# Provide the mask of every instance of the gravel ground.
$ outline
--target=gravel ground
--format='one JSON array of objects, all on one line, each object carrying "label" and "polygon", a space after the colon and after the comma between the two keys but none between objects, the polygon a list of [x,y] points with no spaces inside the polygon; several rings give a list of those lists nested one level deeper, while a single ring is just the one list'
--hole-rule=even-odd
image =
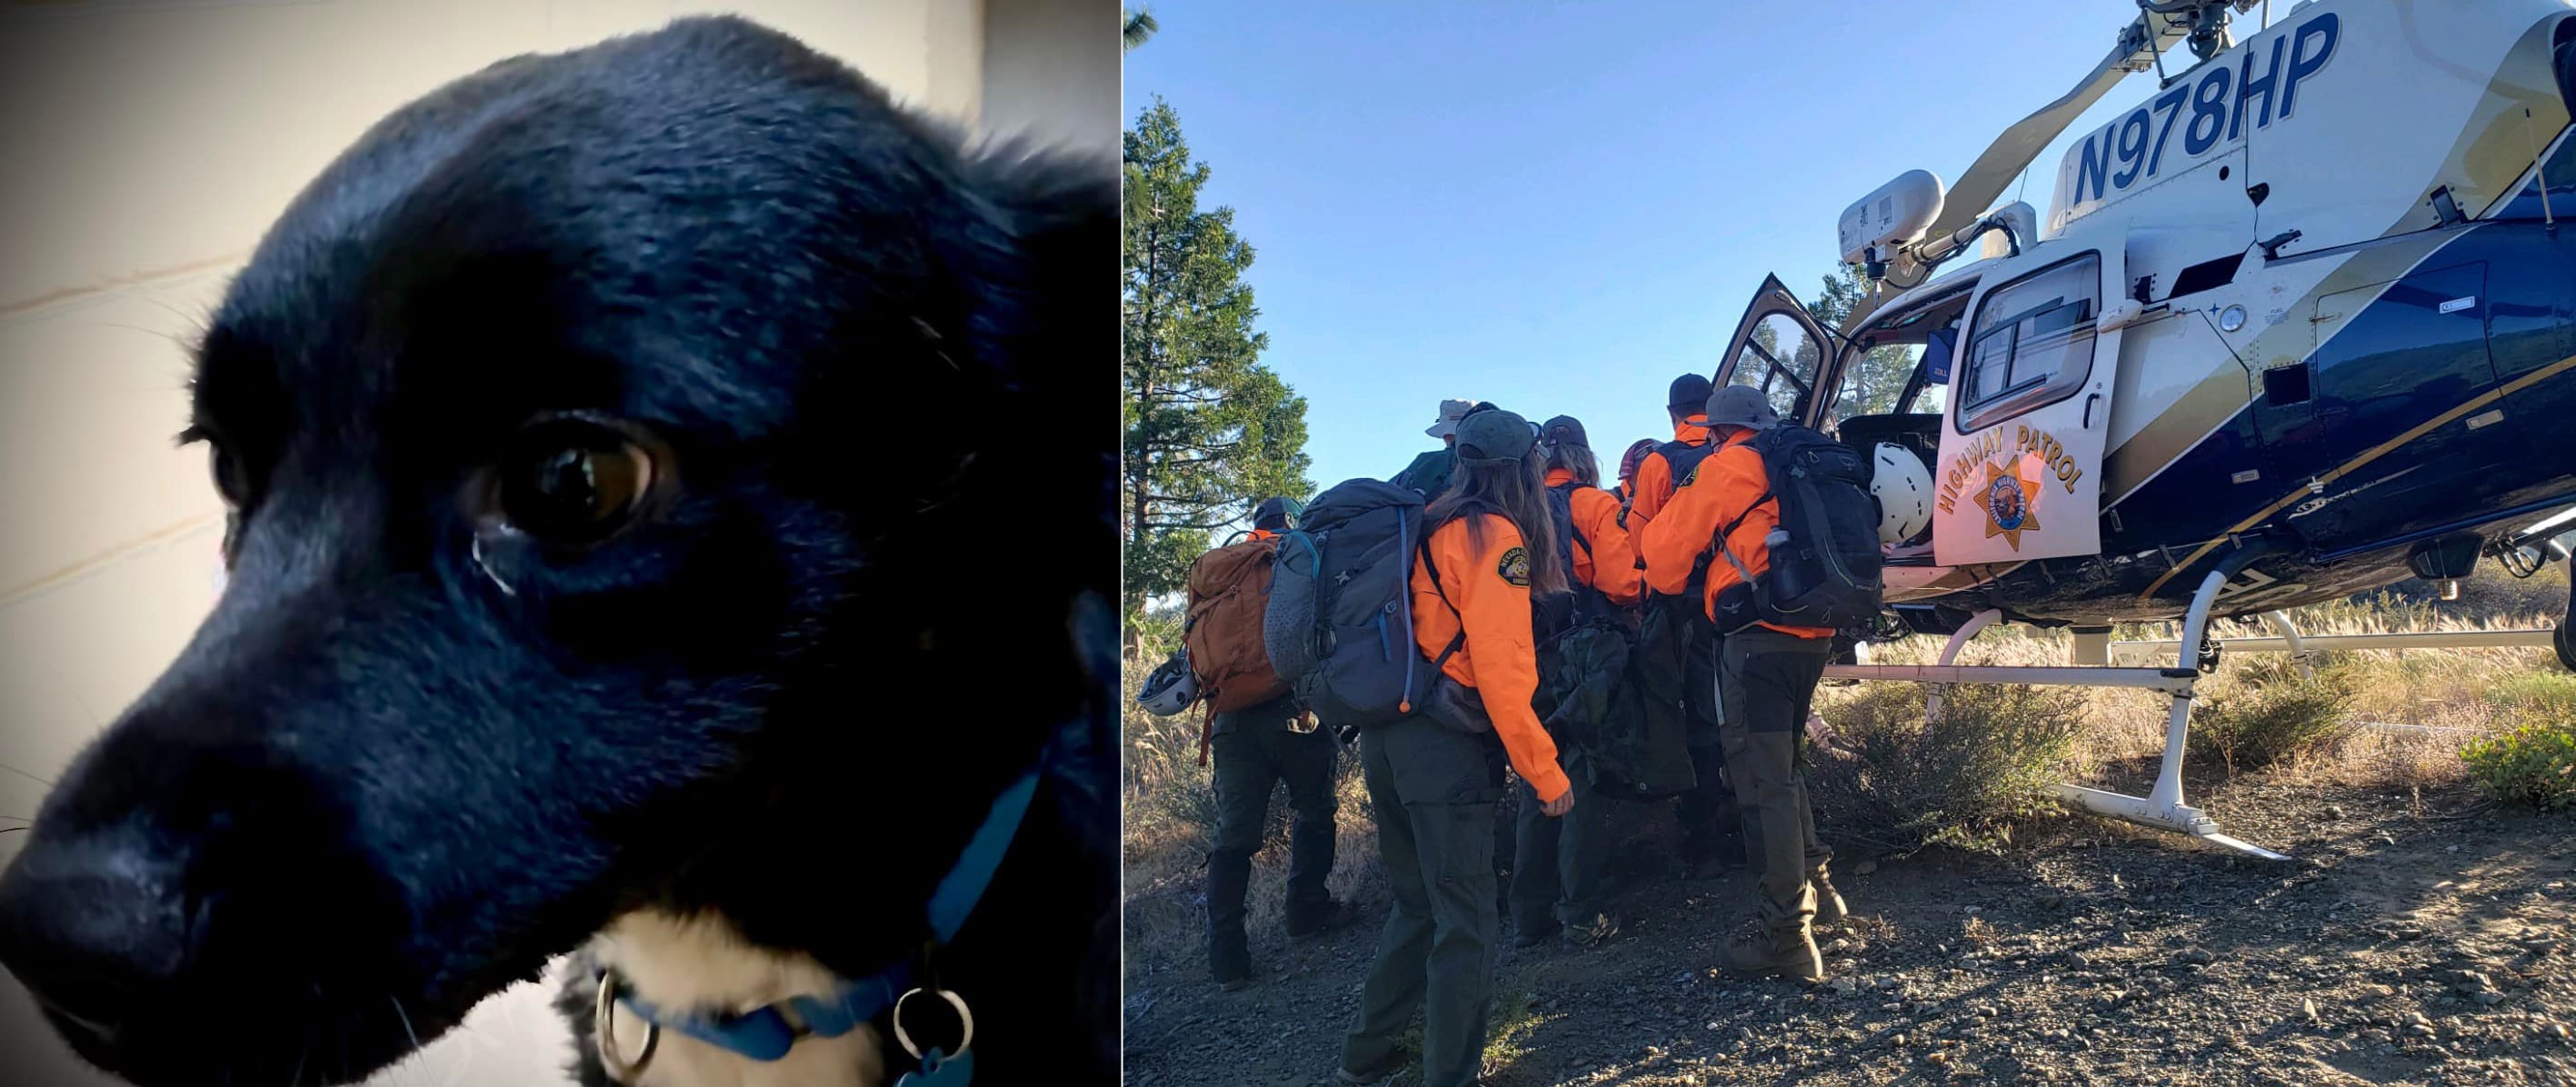
[{"label": "gravel ground", "polygon": [[[1898,859],[1844,849],[1837,878],[1856,916],[1825,933],[1828,984],[1734,981],[1713,971],[1725,940],[1749,922],[1750,881],[1742,871],[1696,880],[1664,867],[1666,817],[1638,807],[1609,820],[1626,847],[1615,862],[1614,907],[1629,920],[1615,940],[1587,951],[1556,947],[1501,953],[1489,1078],[1500,1087],[1558,1084],[1905,1083],[1974,1079],[2008,1083],[2121,1081],[2187,1084],[2575,1084],[2576,819],[2494,810],[2460,787],[2421,792],[2278,785],[2243,780],[2199,798],[2233,835],[2295,855],[2289,864],[2266,863],[2174,836],[2082,816],[2056,820],[2006,858],[1933,850]],[[1363,923],[1310,943],[1291,944],[1272,926],[1253,934],[1266,978],[1245,993],[1222,994],[1209,983],[1196,929],[1128,950],[1127,1083],[1139,1085],[1329,1084],[1385,903],[1381,881],[1368,880]]]}]

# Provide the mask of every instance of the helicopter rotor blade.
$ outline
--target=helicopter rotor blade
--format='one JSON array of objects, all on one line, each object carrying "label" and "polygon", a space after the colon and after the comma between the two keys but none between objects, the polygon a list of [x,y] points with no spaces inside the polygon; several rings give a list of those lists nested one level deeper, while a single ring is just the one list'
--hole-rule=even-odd
[{"label": "helicopter rotor blade", "polygon": [[1941,237],[1971,223],[1991,209],[1991,205],[2044,148],[2131,71],[2183,38],[2189,29],[2187,21],[2143,13],[2124,30],[2113,50],[2065,95],[2006,129],[1951,185],[1941,214],[1925,233],[1927,237]]}]

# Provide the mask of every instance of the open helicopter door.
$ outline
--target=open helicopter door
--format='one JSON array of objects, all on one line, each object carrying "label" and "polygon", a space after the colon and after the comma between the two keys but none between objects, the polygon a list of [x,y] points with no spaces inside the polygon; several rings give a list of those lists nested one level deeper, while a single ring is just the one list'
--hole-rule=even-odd
[{"label": "open helicopter door", "polygon": [[1796,297],[1773,275],[1767,275],[1742,319],[1712,380],[1716,386],[1745,385],[1760,390],[1783,421],[1807,422],[1807,411],[1817,403],[1816,388],[1828,342],[1825,333]]},{"label": "open helicopter door", "polygon": [[2122,327],[2140,308],[2126,298],[2123,253],[2117,244],[2084,249],[2059,242],[2000,260],[1981,275],[1947,375],[1952,393],[1934,470],[1934,562],[1946,567],[2099,553],[2102,472]]}]

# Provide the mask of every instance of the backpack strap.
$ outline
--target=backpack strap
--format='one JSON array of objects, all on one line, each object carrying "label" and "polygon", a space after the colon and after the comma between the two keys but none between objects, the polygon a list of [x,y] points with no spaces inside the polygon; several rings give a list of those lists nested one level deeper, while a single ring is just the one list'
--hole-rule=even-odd
[{"label": "backpack strap", "polygon": [[1433,662],[1434,679],[1445,666],[1446,661],[1464,646],[1464,615],[1446,595],[1438,567],[1428,548],[1428,531],[1417,542],[1417,560],[1427,572],[1435,587],[1435,592],[1459,619],[1460,629]]},{"label": "backpack strap", "polygon": [[[1716,556],[1723,556],[1738,572],[1749,585],[1753,577],[1747,568],[1726,546],[1726,542],[1755,509],[1775,498],[1775,491],[1769,484],[1767,463],[1765,469],[1766,487],[1759,497],[1733,519],[1717,531],[1709,547],[1695,557],[1692,581],[1701,580]],[[1713,456],[1724,447],[1710,449],[1708,456]],[[1749,448],[1755,443],[1749,442],[1745,445]]]},{"label": "backpack strap", "polygon": [[[1767,489],[1738,516],[1718,531],[1712,542],[1712,548],[1716,555],[1721,555],[1738,571],[1740,576],[1749,584],[1754,576],[1726,545],[1726,541],[1754,510],[1773,499],[1775,493]],[[1704,572],[1711,563],[1711,553],[1703,552],[1695,562],[1695,572]]]}]

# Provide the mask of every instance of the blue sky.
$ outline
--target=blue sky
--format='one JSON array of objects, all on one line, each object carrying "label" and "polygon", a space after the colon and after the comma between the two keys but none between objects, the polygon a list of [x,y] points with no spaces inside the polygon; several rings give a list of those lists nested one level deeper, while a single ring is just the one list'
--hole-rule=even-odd
[{"label": "blue sky", "polygon": [[[2068,90],[2138,11],[2133,0],[1810,3],[1225,3],[1160,0],[1160,33],[1125,59],[1127,119],[1160,95],[1174,105],[1194,154],[1214,171],[1202,201],[1231,205],[1258,257],[1249,274],[1271,343],[1264,360],[1306,397],[1315,483],[1392,474],[1433,442],[1422,434],[1442,397],[1486,399],[1535,419],[1569,413],[1583,420],[1608,473],[1631,440],[1670,437],[1661,402],[1673,376],[1712,370],[1751,293],[1773,271],[1808,301],[1838,260],[1834,221],[1845,206],[1908,168],[1928,168],[1951,182],[2000,130]],[[2063,146],[2150,94],[2153,76],[2131,76],[2036,159],[2023,197],[2044,216]],[[2237,24],[2240,38],[2262,25],[2260,9]]]}]

